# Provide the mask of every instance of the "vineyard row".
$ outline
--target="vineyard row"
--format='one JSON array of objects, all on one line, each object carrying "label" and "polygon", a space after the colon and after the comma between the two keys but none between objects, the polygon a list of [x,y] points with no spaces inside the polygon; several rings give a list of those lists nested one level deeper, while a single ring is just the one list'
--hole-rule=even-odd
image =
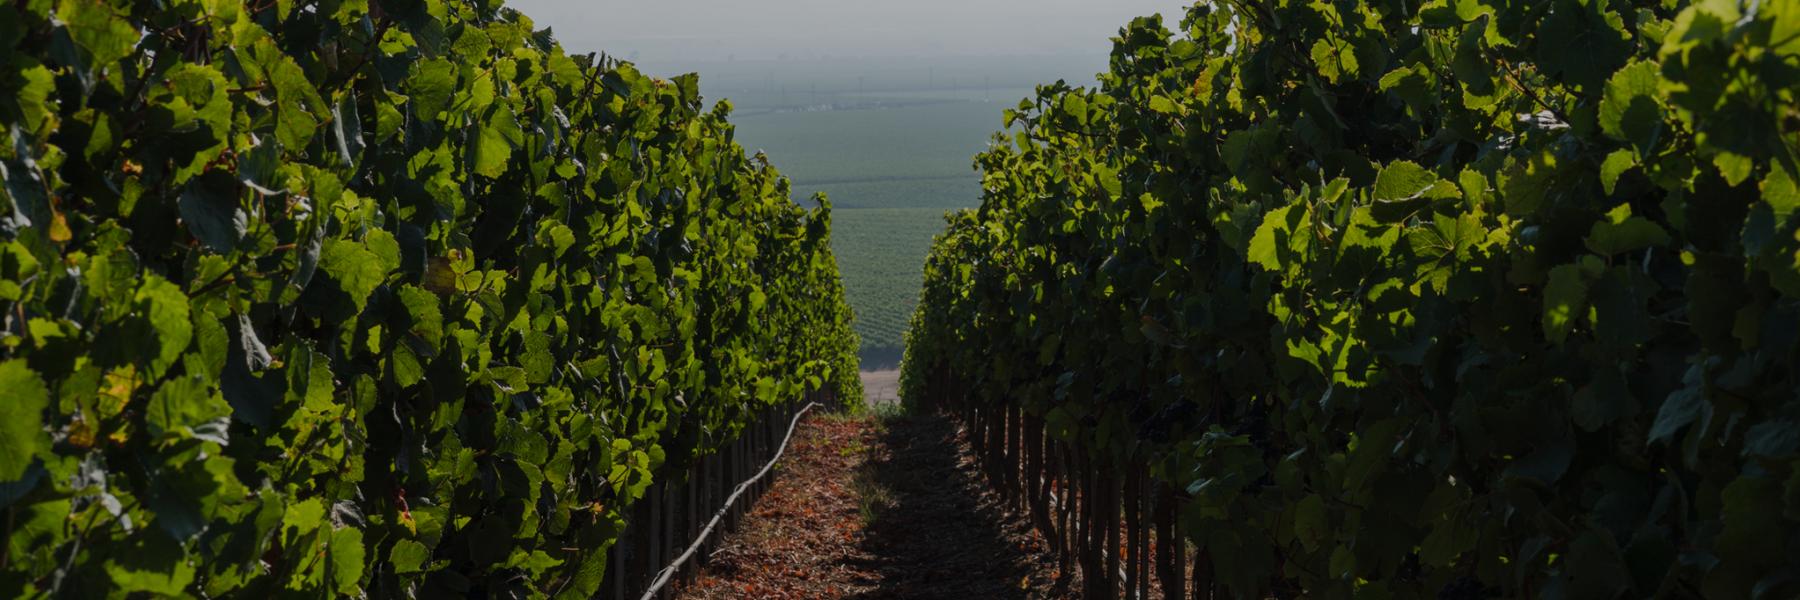
[{"label": "vineyard row", "polygon": [[[1006,114],[1006,129],[976,161],[983,173],[983,205],[951,215],[925,266],[925,286],[909,332],[901,395],[919,406],[948,400],[980,436],[1038,423],[1061,466],[1047,480],[1073,486],[1084,517],[1073,544],[1084,575],[1112,583],[1118,523],[1121,490],[1166,488],[1177,497],[1164,524],[1199,552],[1206,592],[1234,598],[1791,598],[1800,590],[1800,332],[1800,2],[1641,0],[1386,0],[1370,2],[1207,2],[1192,7],[1171,33],[1159,18],[1138,19],[1115,37],[1110,67],[1093,89],[1050,84]],[[1044,471],[1007,450],[996,482],[1008,489]]]},{"label": "vineyard row", "polygon": [[[49,0],[6,3],[0,11],[0,451],[0,598],[234,597],[449,597],[588,598],[642,583],[643,557],[675,544],[667,500],[690,476],[739,475],[754,453],[767,450],[770,414],[826,392],[844,407],[860,403],[855,337],[832,249],[830,204],[797,205],[782,174],[736,144],[730,103],[703,105],[696,76],[660,80],[605,56],[567,54],[548,30],[494,0],[167,1]],[[689,508],[724,498],[694,495]]]}]

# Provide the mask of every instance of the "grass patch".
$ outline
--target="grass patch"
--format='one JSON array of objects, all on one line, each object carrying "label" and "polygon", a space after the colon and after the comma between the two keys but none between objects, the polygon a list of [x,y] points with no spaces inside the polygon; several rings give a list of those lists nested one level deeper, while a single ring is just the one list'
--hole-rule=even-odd
[{"label": "grass patch", "polygon": [[887,422],[896,419],[912,416],[912,411],[902,402],[897,400],[872,404],[870,409],[880,429],[884,429]]},{"label": "grass patch", "polygon": [[851,489],[856,492],[858,499],[859,515],[865,527],[874,525],[883,513],[894,507],[896,503],[893,491],[879,481],[874,465],[866,463],[858,468],[851,481]]},{"label": "grass patch", "polygon": [[[851,439],[837,450],[841,457],[861,456],[850,479],[850,487],[857,497],[859,518],[865,527],[872,526],[897,504],[896,493],[883,481],[878,472],[878,462],[873,455],[873,448],[861,439]],[[832,413],[827,418],[842,419],[858,419],[867,422],[876,438],[884,437],[890,423],[905,416],[897,411],[897,404],[884,404],[873,406],[871,411],[856,415],[845,413]]]}]

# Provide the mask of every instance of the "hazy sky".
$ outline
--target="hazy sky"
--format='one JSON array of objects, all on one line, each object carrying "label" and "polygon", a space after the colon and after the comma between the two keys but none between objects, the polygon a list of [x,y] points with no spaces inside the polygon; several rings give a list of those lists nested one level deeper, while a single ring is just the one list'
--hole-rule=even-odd
[{"label": "hazy sky", "polygon": [[540,28],[549,26],[570,51],[604,51],[627,58],[636,53],[639,61],[682,63],[734,59],[889,57],[935,58],[986,55],[1105,54],[1110,48],[1109,38],[1133,17],[1160,12],[1172,24],[1191,2],[1179,0],[509,0],[508,5],[527,13]]}]

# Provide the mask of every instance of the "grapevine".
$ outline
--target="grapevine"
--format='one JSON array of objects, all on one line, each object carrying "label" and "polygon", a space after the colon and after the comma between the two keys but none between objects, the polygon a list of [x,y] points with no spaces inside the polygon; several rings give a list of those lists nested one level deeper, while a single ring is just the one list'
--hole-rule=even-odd
[{"label": "grapevine", "polygon": [[1800,526],[1800,162],[1800,4],[1789,2],[1400,0],[1369,2],[1208,2],[1192,7],[1173,34],[1155,17],[1124,27],[1095,89],[1048,84],[1007,114],[1007,129],[977,161],[984,174],[983,206],[951,215],[931,254],[904,364],[903,396],[921,403],[936,374],[949,371],[969,403],[1018,405],[1107,469],[1148,464],[1159,481],[1186,493],[1181,528],[1232,597],[1423,598],[1794,597]]},{"label": "grapevine", "polygon": [[847,403],[859,402],[854,337],[830,245],[830,204],[805,209],[790,200],[787,179],[733,142],[729,102],[706,108],[695,76],[658,80],[610,57],[570,55],[527,17],[489,0],[200,1],[38,0],[0,9],[0,399],[0,597],[593,597],[626,516],[653,480],[680,476],[694,460],[727,445],[764,409],[827,388]]}]

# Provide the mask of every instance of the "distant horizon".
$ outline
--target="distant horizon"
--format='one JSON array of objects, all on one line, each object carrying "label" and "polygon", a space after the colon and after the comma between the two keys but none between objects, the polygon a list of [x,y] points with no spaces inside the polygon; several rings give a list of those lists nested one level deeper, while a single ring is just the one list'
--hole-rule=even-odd
[{"label": "distant horizon", "polygon": [[532,18],[537,28],[549,28],[571,53],[603,52],[639,63],[684,65],[756,61],[779,62],[904,59],[932,61],[982,57],[1090,57],[1110,52],[1110,39],[1133,18],[1160,13],[1170,25],[1179,20],[1192,0],[1113,0],[1097,3],[1086,0],[915,0],[905,3],[862,2],[845,0],[766,0],[755,4],[725,0],[512,0],[506,4]]},{"label": "distant horizon", "polygon": [[[798,63],[807,62],[860,61],[869,62],[898,61],[909,61],[921,63],[975,59],[1042,59],[1093,58],[1093,53],[1072,52],[1031,54],[993,54],[935,55],[929,54],[909,55],[812,55],[777,57],[725,58],[688,58],[675,61],[690,64]],[[591,51],[604,53],[617,58],[628,58],[627,55],[596,49]],[[653,56],[645,56],[640,52],[631,52],[641,59],[660,60]],[[585,54],[574,49],[570,48],[570,54]],[[553,30],[559,40],[562,36]]]}]

